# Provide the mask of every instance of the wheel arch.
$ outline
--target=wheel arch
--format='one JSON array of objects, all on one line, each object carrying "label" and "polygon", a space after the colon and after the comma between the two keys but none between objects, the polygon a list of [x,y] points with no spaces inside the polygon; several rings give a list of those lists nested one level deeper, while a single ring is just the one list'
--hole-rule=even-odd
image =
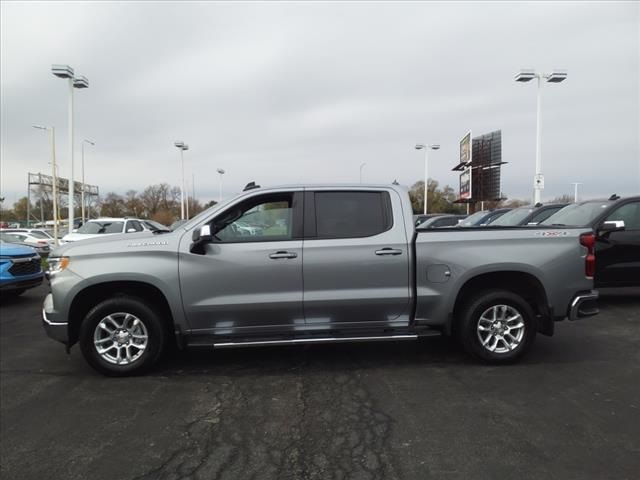
[{"label": "wheel arch", "polygon": [[462,308],[471,297],[480,292],[488,290],[502,289],[521,296],[532,308],[537,320],[539,332],[546,335],[553,335],[554,327],[554,321],[545,288],[539,278],[532,273],[518,270],[502,270],[482,273],[467,279],[458,291],[453,308],[451,329],[454,330]]},{"label": "wheel arch", "polygon": [[90,285],[79,291],[73,298],[69,311],[69,340],[68,347],[74,345],[79,340],[80,326],[87,313],[95,306],[104,300],[118,296],[129,296],[139,298],[148,302],[149,307],[158,313],[165,323],[170,334],[178,334],[179,330],[176,326],[175,319],[166,296],[158,287],[146,282],[126,280],[128,281],[107,281]]}]

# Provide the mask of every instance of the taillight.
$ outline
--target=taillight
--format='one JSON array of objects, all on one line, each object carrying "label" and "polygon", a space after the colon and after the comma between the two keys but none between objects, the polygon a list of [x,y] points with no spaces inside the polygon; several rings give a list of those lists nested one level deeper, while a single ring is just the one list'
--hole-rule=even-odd
[{"label": "taillight", "polygon": [[585,275],[589,278],[593,278],[595,274],[595,249],[596,237],[594,233],[586,233],[581,235],[580,236],[580,244],[588,249],[587,254],[585,258]]}]

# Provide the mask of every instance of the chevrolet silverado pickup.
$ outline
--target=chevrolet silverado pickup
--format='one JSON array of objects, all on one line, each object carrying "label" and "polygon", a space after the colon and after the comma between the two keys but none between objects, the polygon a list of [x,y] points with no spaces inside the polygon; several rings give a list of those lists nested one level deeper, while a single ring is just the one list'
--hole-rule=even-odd
[{"label": "chevrolet silverado pickup", "polygon": [[593,284],[595,234],[590,228],[520,227],[416,230],[407,189],[397,186],[330,186],[250,187],[234,198],[204,211],[175,230],[133,233],[63,245],[52,253],[48,275],[51,289],[44,302],[41,318],[47,334],[71,348],[77,342],[87,362],[101,373],[114,376],[138,374],[150,368],[171,344],[215,348],[336,342],[413,340],[435,334],[455,335],[468,353],[487,363],[513,363],[529,350],[537,333],[553,335],[555,321],[593,315],[598,312]]}]

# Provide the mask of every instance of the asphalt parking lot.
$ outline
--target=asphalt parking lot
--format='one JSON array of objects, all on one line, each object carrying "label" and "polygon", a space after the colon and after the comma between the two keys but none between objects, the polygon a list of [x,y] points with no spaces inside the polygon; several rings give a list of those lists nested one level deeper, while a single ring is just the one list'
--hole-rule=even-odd
[{"label": "asphalt parking lot", "polygon": [[554,338],[539,336],[531,353],[522,363],[504,368],[476,365],[445,338],[433,337],[415,343],[338,345],[185,352],[175,354],[147,377],[112,379],[95,374],[85,363],[76,347],[68,356],[61,345],[47,338],[40,325],[39,311],[45,288],[41,287],[0,305],[1,471],[3,479],[397,479],[459,478],[636,479],[640,471],[640,289],[605,293],[600,316],[578,322],[558,324]]}]

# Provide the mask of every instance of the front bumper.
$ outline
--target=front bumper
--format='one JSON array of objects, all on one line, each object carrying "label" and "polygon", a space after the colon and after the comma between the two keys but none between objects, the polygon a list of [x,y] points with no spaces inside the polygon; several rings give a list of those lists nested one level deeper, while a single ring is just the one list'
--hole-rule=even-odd
[{"label": "front bumper", "polygon": [[3,281],[0,285],[0,291],[19,290],[28,289],[33,288],[38,286],[42,283],[44,275],[40,274],[34,278],[30,278],[22,280],[13,280]]},{"label": "front bumper", "polygon": [[68,346],[68,323],[66,319],[61,319],[59,314],[54,309],[52,293],[49,293],[45,298],[42,310],[42,319],[43,327],[48,336]]},{"label": "front bumper", "polygon": [[599,313],[597,302],[599,295],[598,291],[592,289],[591,291],[581,292],[574,297],[569,307],[568,319],[572,321],[581,318],[595,315]]}]

